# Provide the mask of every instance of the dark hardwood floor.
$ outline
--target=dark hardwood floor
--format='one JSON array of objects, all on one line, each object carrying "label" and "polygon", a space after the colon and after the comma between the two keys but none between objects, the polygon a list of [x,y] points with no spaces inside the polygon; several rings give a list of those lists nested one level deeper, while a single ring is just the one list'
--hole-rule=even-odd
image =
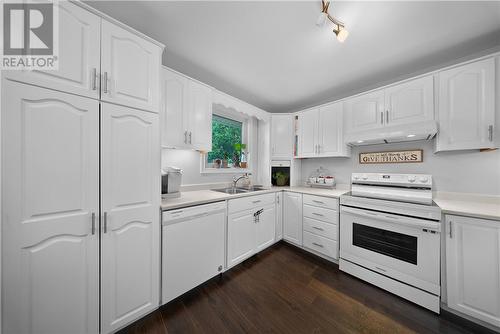
[{"label": "dark hardwood floor", "polygon": [[481,330],[477,328],[468,330],[453,322],[454,318],[435,315],[431,312],[344,273],[340,272],[337,265],[330,263],[284,243],[279,243],[274,246],[180,297],[144,318],[124,329],[119,333],[295,333],[476,333]]}]

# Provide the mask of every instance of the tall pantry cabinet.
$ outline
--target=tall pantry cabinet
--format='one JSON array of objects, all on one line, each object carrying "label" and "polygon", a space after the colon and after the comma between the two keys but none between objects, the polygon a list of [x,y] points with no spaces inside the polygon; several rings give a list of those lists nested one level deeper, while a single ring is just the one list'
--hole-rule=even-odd
[{"label": "tall pantry cabinet", "polygon": [[104,18],[84,5],[60,1],[60,65],[58,71],[14,71],[2,73],[1,138],[2,166],[2,333],[111,333],[153,310],[159,305],[160,225],[159,219],[160,193],[159,77],[163,46],[117,22]]}]

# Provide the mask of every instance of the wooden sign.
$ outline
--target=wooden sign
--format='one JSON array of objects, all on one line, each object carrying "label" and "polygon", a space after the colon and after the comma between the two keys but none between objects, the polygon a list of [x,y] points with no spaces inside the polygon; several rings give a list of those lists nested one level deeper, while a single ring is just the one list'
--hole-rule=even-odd
[{"label": "wooden sign", "polygon": [[423,150],[419,149],[417,150],[391,151],[379,152],[359,153],[359,164],[375,164],[398,163],[419,163],[423,162]]}]

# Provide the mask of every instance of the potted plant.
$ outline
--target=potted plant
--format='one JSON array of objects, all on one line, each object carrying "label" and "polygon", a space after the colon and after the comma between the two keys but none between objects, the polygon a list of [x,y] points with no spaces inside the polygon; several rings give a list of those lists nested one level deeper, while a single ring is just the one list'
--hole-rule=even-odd
[{"label": "potted plant", "polygon": [[239,143],[235,143],[233,147],[234,147],[233,162],[234,166],[237,167],[245,168],[247,167],[246,160],[244,163],[241,161],[242,155],[246,154],[245,153],[244,151],[246,148],[246,144]]},{"label": "potted plant", "polygon": [[279,186],[285,186],[287,182],[288,178],[288,177],[285,173],[281,172],[278,172],[274,173],[273,177],[276,181],[276,185]]},{"label": "potted plant", "polygon": [[222,163],[221,159],[215,159],[214,162],[214,168],[221,168],[221,161]]},{"label": "potted plant", "polygon": [[228,168],[228,163],[229,153],[226,151],[223,152],[222,164],[222,168]]}]

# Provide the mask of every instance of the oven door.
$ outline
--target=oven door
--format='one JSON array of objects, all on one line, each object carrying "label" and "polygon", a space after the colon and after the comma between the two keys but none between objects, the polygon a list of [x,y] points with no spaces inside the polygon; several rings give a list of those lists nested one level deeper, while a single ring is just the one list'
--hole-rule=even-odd
[{"label": "oven door", "polygon": [[440,223],[438,222],[367,210],[342,206],[340,217],[340,258],[349,261],[371,270],[437,295],[440,295]]}]

